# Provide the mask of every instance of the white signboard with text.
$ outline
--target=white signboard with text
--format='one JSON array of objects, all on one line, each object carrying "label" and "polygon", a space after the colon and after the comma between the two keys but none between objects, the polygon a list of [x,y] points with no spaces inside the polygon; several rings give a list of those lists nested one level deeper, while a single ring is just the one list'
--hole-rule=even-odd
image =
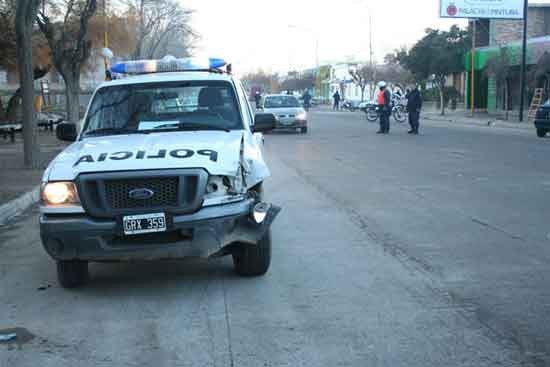
[{"label": "white signboard with text", "polygon": [[480,18],[503,19],[523,19],[524,15],[524,0],[440,0],[440,17],[447,18]]}]

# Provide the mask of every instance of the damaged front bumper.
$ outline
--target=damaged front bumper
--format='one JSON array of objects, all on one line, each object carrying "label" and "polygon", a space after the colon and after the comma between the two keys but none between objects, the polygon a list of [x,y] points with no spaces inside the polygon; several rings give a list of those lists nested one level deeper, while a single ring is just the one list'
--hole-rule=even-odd
[{"label": "damaged front bumper", "polygon": [[264,220],[259,224],[254,220],[253,209],[259,203],[255,199],[249,198],[239,202],[204,208],[195,213],[186,215],[175,215],[170,218],[167,232],[132,236],[123,236],[120,223],[115,220],[96,219],[85,215],[55,215],[41,214],[40,219],[40,229],[43,246],[50,256],[57,260],[112,261],[147,260],[193,257],[209,257],[227,254],[232,245],[253,246],[265,235],[280,210],[277,206],[266,204],[259,209],[267,209]]}]

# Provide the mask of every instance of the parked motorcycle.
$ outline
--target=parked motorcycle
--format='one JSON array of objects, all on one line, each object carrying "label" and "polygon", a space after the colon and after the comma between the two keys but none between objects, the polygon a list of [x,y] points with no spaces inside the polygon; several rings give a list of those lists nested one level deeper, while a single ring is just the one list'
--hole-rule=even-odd
[{"label": "parked motorcycle", "polygon": [[[379,109],[378,105],[372,102],[363,102],[360,106],[361,111],[363,111],[366,115],[367,120],[371,122],[376,122],[379,118]],[[401,123],[405,122],[407,117],[407,112],[405,106],[402,104],[393,105],[391,114],[396,122]]]},{"label": "parked motorcycle", "polygon": [[359,110],[359,103],[355,101],[347,100],[345,100],[341,106],[342,111],[343,110],[347,110],[351,112],[355,112],[358,108]]}]

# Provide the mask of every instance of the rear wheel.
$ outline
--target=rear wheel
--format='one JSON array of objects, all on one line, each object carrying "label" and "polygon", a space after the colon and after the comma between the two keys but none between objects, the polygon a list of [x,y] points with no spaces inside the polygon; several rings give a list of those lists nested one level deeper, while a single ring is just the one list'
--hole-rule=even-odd
[{"label": "rear wheel", "polygon": [[89,274],[88,269],[88,262],[84,261],[80,261],[72,260],[68,261],[62,260],[64,261],[57,261],[57,273],[59,282],[63,288],[74,288],[79,286],[87,282]]},{"label": "rear wheel", "polygon": [[541,138],[545,137],[548,131],[545,129],[538,128],[537,131],[537,136]]},{"label": "rear wheel", "polygon": [[235,271],[242,276],[259,276],[263,275],[268,271],[271,261],[271,233],[269,229],[260,241],[255,245],[242,245],[235,248],[232,254]]}]

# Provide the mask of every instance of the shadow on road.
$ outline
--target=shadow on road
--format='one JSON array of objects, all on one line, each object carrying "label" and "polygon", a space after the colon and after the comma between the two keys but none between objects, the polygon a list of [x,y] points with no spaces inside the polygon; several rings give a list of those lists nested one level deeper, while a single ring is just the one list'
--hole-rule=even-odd
[{"label": "shadow on road", "polygon": [[78,290],[79,293],[110,296],[113,291],[119,292],[122,288],[126,291],[151,292],[161,295],[167,291],[191,287],[202,286],[211,281],[219,281],[237,278],[242,279],[234,273],[230,258],[225,259],[189,259],[162,261],[117,263],[90,263],[90,282]]}]

